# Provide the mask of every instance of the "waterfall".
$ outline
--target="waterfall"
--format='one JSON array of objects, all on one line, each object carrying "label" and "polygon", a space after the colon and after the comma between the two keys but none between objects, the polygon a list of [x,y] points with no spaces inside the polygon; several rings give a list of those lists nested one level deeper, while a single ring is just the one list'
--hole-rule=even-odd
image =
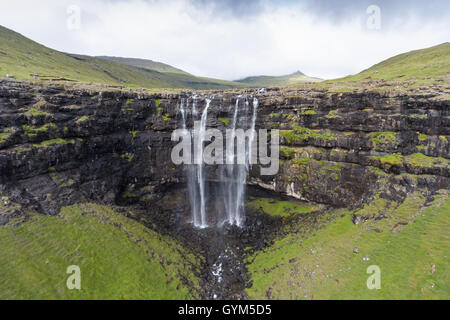
[{"label": "waterfall", "polygon": [[[211,101],[210,99],[206,99],[206,106],[201,116],[200,127],[196,129],[195,125],[193,131],[191,128],[190,133],[191,141],[195,141],[194,153],[199,162],[194,164],[189,164],[185,165],[185,169],[187,177],[188,192],[191,209],[192,221],[195,227],[202,228],[207,228],[206,205],[206,196],[203,157],[203,143],[205,139],[207,118],[208,109]],[[182,120],[182,128],[187,130],[187,112],[185,107],[186,101],[183,97],[180,104],[180,112]],[[195,124],[197,115],[197,98],[195,95],[192,99],[192,119]],[[189,100],[187,100],[187,110],[189,107]]]},{"label": "waterfall", "polygon": [[[248,141],[248,145],[245,150],[245,165],[239,164],[237,165],[238,171],[236,182],[236,190],[235,211],[235,217],[234,221],[237,226],[242,226],[244,220],[245,200],[245,196],[247,177],[250,163],[251,159],[252,149],[252,145],[254,138],[254,133],[256,121],[258,102],[257,98],[253,98],[253,110],[251,123],[250,127],[251,131],[250,136]],[[246,101],[246,107],[245,111],[247,114],[248,108],[248,101]]]},{"label": "waterfall", "polygon": [[182,118],[182,129],[186,129],[187,128],[186,119],[185,104],[186,100],[183,98],[181,100],[180,107],[180,111]]},{"label": "waterfall", "polygon": [[254,141],[255,127],[256,127],[257,111],[259,102],[257,98],[255,96],[253,99],[253,111],[251,123],[251,133],[249,141],[249,150],[247,166],[247,171],[248,169],[248,165],[250,165],[251,167],[252,161],[252,148],[251,150]]},{"label": "waterfall", "polygon": [[233,203],[235,203],[236,193],[235,194],[236,189],[233,187],[234,183],[233,178],[234,166],[235,154],[234,142],[235,142],[238,113],[240,99],[239,95],[236,100],[233,116],[233,119],[231,128],[232,132],[231,137],[231,141],[227,141],[226,154],[226,167],[227,175],[223,178],[224,182],[224,187],[226,190],[226,198],[224,203],[228,221],[229,224],[234,224],[235,218],[236,217],[234,208]]},{"label": "waterfall", "polygon": [[195,122],[195,120],[197,116],[197,107],[196,109],[197,103],[197,97],[195,94],[192,99],[192,118]]},{"label": "waterfall", "polygon": [[[187,178],[188,191],[189,201],[191,208],[191,213],[193,221],[194,226],[201,226],[198,207],[198,192],[199,194],[197,179],[197,170],[196,165],[192,164],[186,164],[185,167]],[[187,129],[187,112],[189,109],[189,100],[182,98],[180,106],[180,111],[182,119],[182,129]],[[194,97],[192,101],[192,118],[195,122],[196,110],[196,98]],[[192,141],[194,134],[193,130],[190,130],[190,136]]]},{"label": "waterfall", "polygon": [[[221,167],[221,180],[220,195],[222,196],[223,208],[225,211],[225,220],[217,221],[220,225],[226,222],[231,225],[242,226],[244,222],[244,216],[245,196],[247,177],[252,161],[252,146],[255,136],[254,132],[256,124],[258,102],[257,98],[253,98],[253,109],[251,113],[251,121],[249,121],[249,104],[248,100],[238,96],[234,105],[233,120],[229,128],[230,132],[230,141],[227,140],[225,156],[226,164]],[[192,105],[192,109],[191,113],[194,125],[194,129],[190,129],[191,138],[194,143],[193,153],[195,160],[194,164],[186,164],[185,169],[187,180],[188,192],[193,225],[198,228],[204,228],[208,227],[208,218],[206,212],[206,204],[208,196],[203,160],[208,112],[211,103],[211,99],[206,99],[206,106],[201,114],[200,121],[197,121],[197,97],[195,96],[191,99]],[[236,162],[237,157],[235,153],[236,135],[236,130],[241,129],[242,125],[244,129],[252,129],[248,138],[248,144],[245,149],[245,164]],[[189,99],[181,99],[180,110],[182,122],[182,128],[187,130],[187,116],[189,113]],[[243,103],[244,107],[239,109]],[[219,204],[221,199],[217,198]]]},{"label": "waterfall", "polygon": [[206,214],[206,210],[205,187],[204,168],[203,153],[204,148],[203,144],[205,140],[206,131],[207,115],[211,100],[206,98],[206,106],[202,113],[200,126],[198,135],[198,139],[196,143],[197,149],[197,158],[199,162],[197,170],[198,176],[198,180],[200,195],[200,225],[195,226],[202,228],[207,228]]},{"label": "waterfall", "polygon": [[[234,163],[236,158],[235,153],[235,141],[239,115],[239,111],[240,95],[236,100],[233,116],[233,120],[231,128],[231,141],[227,142],[226,157],[227,162],[226,167],[226,177],[223,173],[222,176],[226,196],[225,197],[225,208],[227,215],[227,222],[232,225],[242,226],[244,221],[244,207],[246,184],[249,167],[251,160],[251,149],[254,138],[254,133],[256,121],[258,102],[257,98],[253,98],[253,109],[250,127],[251,131],[248,143],[248,147],[245,148],[245,164]],[[247,119],[245,117],[248,111],[248,102],[246,99],[245,104],[243,119]]]}]

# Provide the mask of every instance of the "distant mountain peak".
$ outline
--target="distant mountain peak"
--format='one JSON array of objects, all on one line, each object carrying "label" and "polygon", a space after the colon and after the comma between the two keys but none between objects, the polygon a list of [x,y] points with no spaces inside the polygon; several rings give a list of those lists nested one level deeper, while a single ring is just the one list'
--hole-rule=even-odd
[{"label": "distant mountain peak", "polygon": [[298,70],[291,75],[294,75],[305,76],[305,74]]},{"label": "distant mountain peak", "polygon": [[253,76],[238,80],[235,81],[253,86],[263,87],[278,86],[284,86],[296,83],[305,82],[314,82],[321,81],[321,79],[310,77],[306,75],[299,70],[295,72],[287,75],[279,76]]}]

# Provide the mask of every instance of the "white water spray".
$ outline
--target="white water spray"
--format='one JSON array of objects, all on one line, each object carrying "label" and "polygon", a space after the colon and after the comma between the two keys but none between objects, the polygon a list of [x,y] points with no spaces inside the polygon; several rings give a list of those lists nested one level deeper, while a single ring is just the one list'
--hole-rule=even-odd
[{"label": "white water spray", "polygon": [[198,139],[196,143],[197,149],[197,158],[199,162],[197,170],[198,176],[198,180],[200,195],[200,225],[196,225],[197,227],[204,228],[208,227],[206,217],[206,207],[205,186],[204,167],[203,154],[204,148],[203,144],[205,140],[206,130],[207,117],[208,111],[211,101],[210,99],[206,99],[206,106],[202,113],[200,126],[198,135]]},{"label": "white water spray", "polygon": [[[226,153],[227,160],[226,171],[226,176],[224,179],[224,189],[226,195],[225,199],[225,208],[227,215],[227,222],[232,225],[242,226],[244,222],[245,196],[246,184],[249,167],[251,162],[252,146],[254,138],[254,131],[256,123],[258,101],[255,97],[253,100],[253,108],[252,117],[250,125],[251,132],[248,145],[245,149],[245,164],[234,164],[235,154],[235,140],[239,117],[239,111],[240,97],[238,97],[235,104],[232,124],[231,128],[231,141],[228,141]],[[243,111],[241,115],[241,119],[248,119],[247,115],[248,111],[248,101],[245,101]],[[245,124],[249,123],[245,120]]]},{"label": "white water spray", "polygon": [[[244,222],[244,206],[247,177],[252,161],[252,146],[255,136],[254,130],[256,125],[258,101],[255,97],[253,100],[253,109],[251,113],[251,119],[249,122],[249,105],[248,101],[239,96],[234,106],[233,119],[231,126],[231,140],[227,141],[225,157],[226,163],[222,168],[221,175],[222,182],[219,193],[223,198],[223,203],[226,215],[225,220],[214,219],[220,224],[226,222],[231,225],[242,226]],[[206,105],[201,115],[200,121],[200,125],[194,126],[194,130],[191,130],[191,137],[194,142],[194,146],[195,164],[190,164],[186,166],[187,181],[190,205],[194,226],[198,228],[204,228],[208,227],[208,218],[206,212],[206,204],[208,196],[208,191],[206,187],[206,182],[203,157],[204,153],[204,144],[206,136],[206,129],[208,113],[211,101],[210,99],[206,99]],[[245,127],[241,129],[252,129],[245,150],[245,164],[237,164],[235,152],[236,134],[239,125]],[[187,130],[187,116],[189,112],[189,100],[182,99],[180,106],[180,110],[182,121],[182,128]],[[192,119],[194,123],[197,119],[197,97],[192,97]],[[243,103],[244,107],[239,109]]]}]

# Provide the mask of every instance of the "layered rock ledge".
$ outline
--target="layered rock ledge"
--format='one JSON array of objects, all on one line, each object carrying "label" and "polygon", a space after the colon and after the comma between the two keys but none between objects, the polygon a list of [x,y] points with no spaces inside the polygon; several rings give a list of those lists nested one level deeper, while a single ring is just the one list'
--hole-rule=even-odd
[{"label": "layered rock ledge", "polygon": [[[186,182],[182,167],[173,165],[170,159],[172,146],[171,133],[179,124],[179,106],[182,98],[190,98],[193,92],[157,93],[117,88],[86,88],[57,84],[39,84],[0,80],[0,191],[4,202],[10,205],[2,207],[0,223],[23,216],[25,207],[50,215],[57,215],[61,206],[87,200],[108,203],[132,203],[157,204],[169,187]],[[255,89],[238,92],[199,92],[199,110],[204,109],[205,97],[213,97],[207,126],[225,129],[237,95],[257,96],[259,101],[257,128],[280,129],[282,147],[280,170],[276,176],[260,176],[257,168],[251,172],[249,183],[297,198],[340,207],[358,206],[367,201],[376,194],[395,199],[404,197],[418,187],[427,188],[431,193],[439,189],[448,189],[450,183],[449,152],[450,125],[448,92],[427,92],[420,94],[388,93],[374,91],[360,92],[336,92],[313,87],[300,89],[270,89],[263,93]],[[209,168],[208,173],[209,179],[214,179],[214,168]]]}]

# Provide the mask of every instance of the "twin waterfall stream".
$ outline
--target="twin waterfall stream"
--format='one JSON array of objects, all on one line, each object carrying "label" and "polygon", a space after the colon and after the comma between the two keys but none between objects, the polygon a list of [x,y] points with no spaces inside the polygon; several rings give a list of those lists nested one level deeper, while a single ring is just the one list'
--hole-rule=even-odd
[{"label": "twin waterfall stream", "polygon": [[[238,96],[234,105],[232,122],[228,126],[227,130],[231,130],[231,141],[227,141],[223,164],[219,165],[220,175],[220,186],[215,198],[217,217],[212,217],[207,208],[207,203],[210,194],[208,188],[203,158],[204,154],[204,143],[208,141],[207,136],[207,129],[208,113],[212,100],[206,98],[206,105],[200,115],[198,108],[199,100],[197,96],[182,99],[180,106],[180,111],[182,123],[182,128],[189,131],[193,145],[193,153],[200,163],[185,164],[188,192],[193,224],[195,228],[203,229],[209,227],[213,220],[219,226],[226,224],[242,227],[245,220],[245,210],[244,206],[247,177],[250,166],[251,154],[250,150],[255,136],[255,129],[257,114],[258,102],[257,98],[253,98],[251,110],[248,98]],[[245,149],[245,164],[238,164],[235,149],[236,129],[252,129]],[[224,211],[221,216],[218,211]],[[190,128],[187,124],[193,124]]]}]

